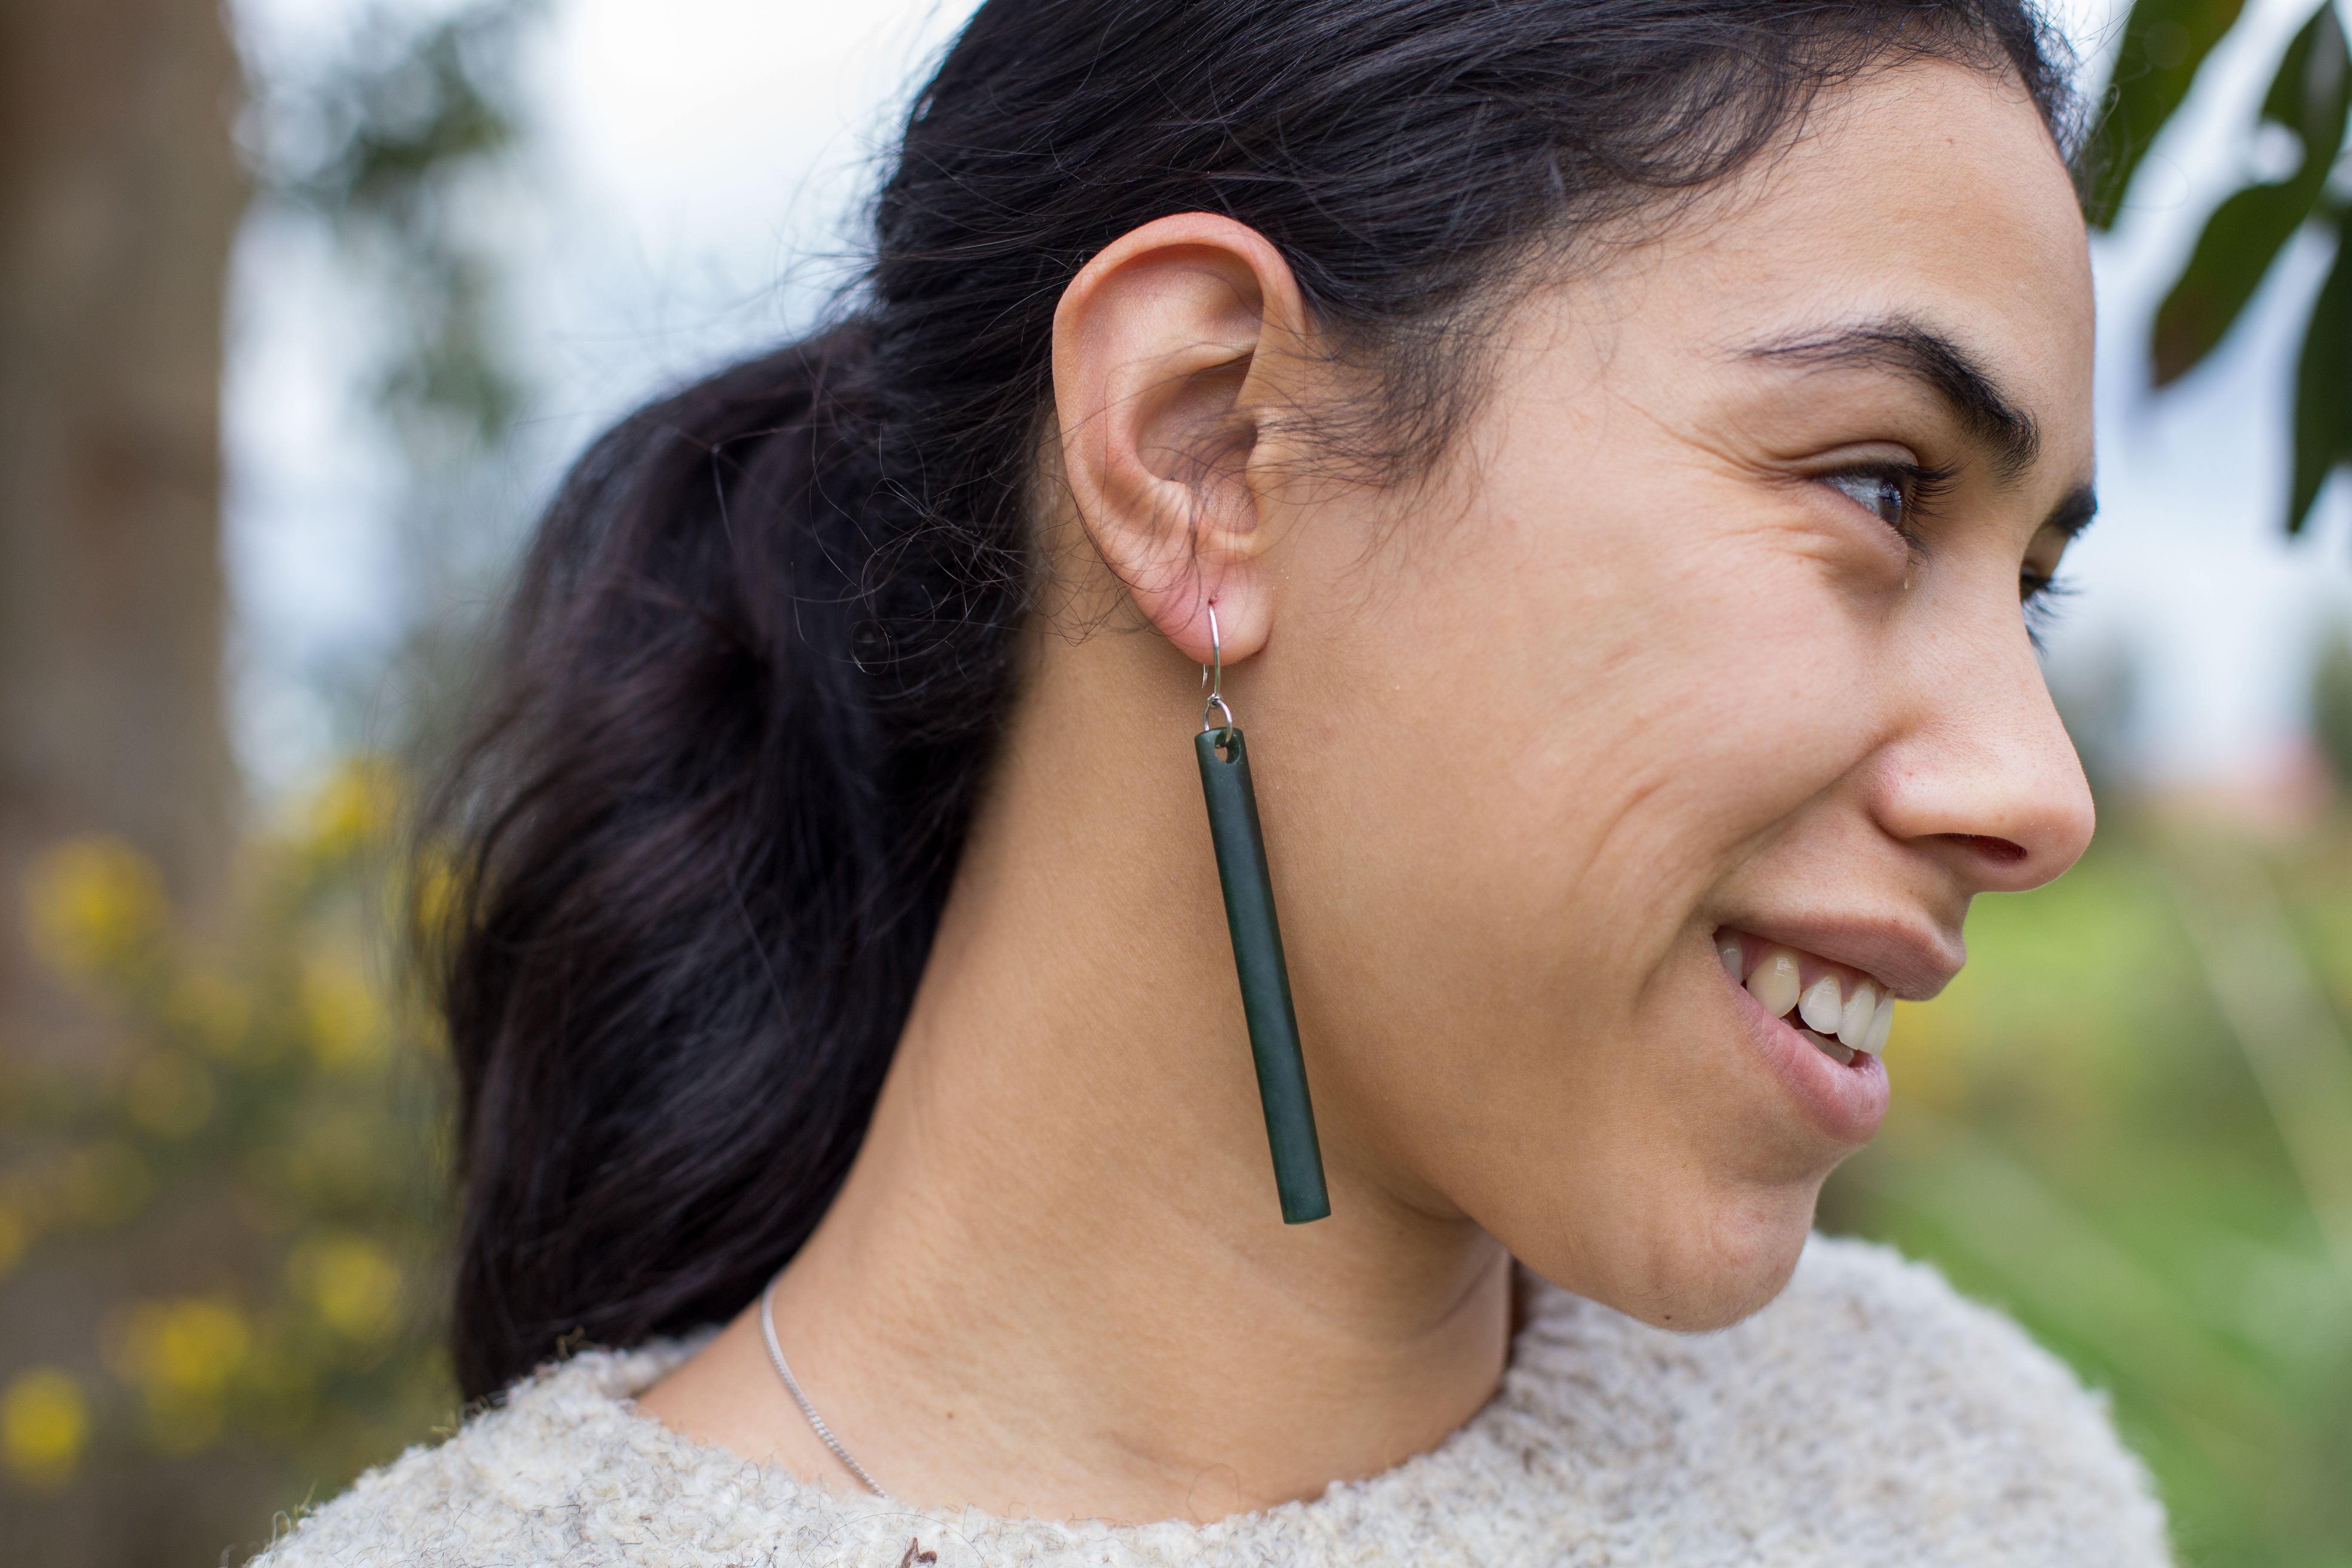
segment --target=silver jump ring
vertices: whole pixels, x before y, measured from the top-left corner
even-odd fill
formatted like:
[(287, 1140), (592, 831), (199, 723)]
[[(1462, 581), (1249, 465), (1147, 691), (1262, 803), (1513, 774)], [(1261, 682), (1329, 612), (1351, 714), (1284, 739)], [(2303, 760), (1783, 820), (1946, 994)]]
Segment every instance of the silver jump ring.
[[(1213, 602), (1206, 606), (1212, 637), (1213, 663), (1202, 665), (1202, 685), (1207, 692), (1202, 712), (1202, 732), (1206, 733), (1221, 728), (1229, 732), (1236, 729), (1234, 714), (1222, 695), (1222, 657), (1220, 634)], [(1223, 726), (1213, 721), (1211, 717), (1212, 711), (1223, 714)]]

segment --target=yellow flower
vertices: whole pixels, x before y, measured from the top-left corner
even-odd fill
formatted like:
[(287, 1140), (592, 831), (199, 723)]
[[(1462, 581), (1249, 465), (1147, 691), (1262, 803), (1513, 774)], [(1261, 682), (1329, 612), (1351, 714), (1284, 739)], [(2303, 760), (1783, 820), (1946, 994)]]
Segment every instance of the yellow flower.
[(356, 1237), (313, 1239), (297, 1249), (289, 1264), (289, 1280), (328, 1326), (352, 1341), (368, 1344), (386, 1338), (398, 1327), (402, 1273), (398, 1266), (374, 1245)]
[(117, 1373), (154, 1396), (217, 1396), (246, 1359), (252, 1339), (242, 1312), (226, 1300), (192, 1298), (139, 1303), (123, 1315), (110, 1339), (109, 1361)]
[(242, 1313), (230, 1302), (201, 1299), (184, 1300), (140, 1303), (117, 1318), (104, 1337), (109, 1363), (117, 1374), (138, 1387), (143, 1396), (148, 1431), (156, 1447), (167, 1453), (191, 1454), (212, 1445), (225, 1426), (224, 1393), (248, 1356), (252, 1339)]
[(302, 984), (303, 1014), (308, 1042), (318, 1064), (331, 1071), (350, 1071), (373, 1066), (383, 1058), (388, 1043), (383, 1017), (373, 993), (357, 971), (341, 965), (317, 964), (305, 973)]
[(331, 776), (312, 799), (307, 816), (305, 847), (310, 855), (323, 861), (342, 858), (377, 846), (390, 837), (399, 822), (404, 794), (398, 770), (387, 759), (361, 757), (346, 763)]
[(0, 1456), (16, 1478), (34, 1487), (54, 1488), (71, 1479), (88, 1442), (89, 1423), (87, 1405), (79, 1383), (68, 1373), (51, 1367), (33, 1367), (16, 1376), (0, 1396)]
[(66, 841), (37, 857), (26, 877), (27, 934), (38, 956), (70, 976), (90, 976), (123, 961), (163, 933), (168, 924), (169, 908), (161, 879), (152, 864), (123, 840), (111, 837), (88, 837)]

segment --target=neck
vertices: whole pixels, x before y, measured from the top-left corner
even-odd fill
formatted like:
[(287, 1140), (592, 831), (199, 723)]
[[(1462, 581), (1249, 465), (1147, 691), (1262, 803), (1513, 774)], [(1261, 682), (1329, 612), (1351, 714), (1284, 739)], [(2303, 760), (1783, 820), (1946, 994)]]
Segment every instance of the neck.
[[(1281, 1224), (1189, 736), (1181, 719), (1116, 738), (1117, 717), (1153, 707), (1111, 668), (1057, 679), (1048, 653), (971, 843), (926, 975), (858, 1161), (824, 1221), (778, 1284), (774, 1321), (797, 1376), (844, 1443), (897, 1498), (1041, 1518), (1205, 1519), (1318, 1494), (1332, 1481), (1374, 1474), (1443, 1440), (1494, 1392), (1508, 1345), (1508, 1259), (1480, 1229), (1418, 1197), (1360, 1151), (1338, 1075), (1316, 1086), (1334, 1214), (1304, 1227)], [(768, 1370), (756, 1329), (740, 1321), (704, 1360), (733, 1364), (732, 1419), (714, 1419), (691, 1367), (646, 1403), (670, 1424), (815, 1478), (840, 1474)]]

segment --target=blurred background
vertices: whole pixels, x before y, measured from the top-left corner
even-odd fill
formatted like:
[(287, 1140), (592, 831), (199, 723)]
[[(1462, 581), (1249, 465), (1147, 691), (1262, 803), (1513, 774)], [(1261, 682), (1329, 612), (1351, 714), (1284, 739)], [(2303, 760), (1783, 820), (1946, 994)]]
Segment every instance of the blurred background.
[[(68, 1567), (241, 1562), (305, 1504), (459, 1418), (438, 1343), (448, 1206), (442, 1047), (398, 966), (399, 900), (434, 889), (399, 837), (404, 802), (452, 712), (479, 621), (562, 459), (602, 424), (660, 387), (803, 327), (853, 276), (856, 211), (908, 89), (971, 6), (915, 0), (11, 0), (0, 12), (0, 1532), (12, 1560)], [(2105, 119), (2088, 199), (2101, 302), (2102, 519), (2068, 561), (2074, 594), (2045, 641), (2049, 675), (2101, 796), (2102, 829), (2085, 862), (2043, 892), (1979, 901), (1963, 979), (1897, 1024), (1888, 1127), (1831, 1185), (1824, 1227), (1890, 1238), (2019, 1316), (2100, 1389), (2159, 1481), (2187, 1563), (2342, 1567), (2352, 1563), (2352, 258), (2337, 253), (2351, 188), (2343, 14), (2305, 0), (2070, 0), (2057, 12)]]

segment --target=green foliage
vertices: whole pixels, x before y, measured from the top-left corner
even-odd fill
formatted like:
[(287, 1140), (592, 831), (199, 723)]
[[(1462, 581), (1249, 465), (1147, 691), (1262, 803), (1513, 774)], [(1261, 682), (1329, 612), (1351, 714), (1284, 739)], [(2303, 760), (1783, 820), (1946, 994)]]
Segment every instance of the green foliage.
[(111, 1016), (110, 1050), (53, 1060), (27, 1052), (5, 1059), (0, 1095), (0, 1273), (44, 1269), (97, 1250), (149, 1261), (109, 1273), (142, 1283), (93, 1312), (79, 1363), (0, 1368), (0, 1465), (21, 1486), (65, 1485), (84, 1464), (193, 1459), (222, 1448), (278, 1454), (286, 1506), (334, 1489), (455, 1414), (438, 1343), (446, 1205), (440, 1043), (428, 1020), (386, 987), (383, 898), (400, 792), (387, 769), (362, 763), (340, 774), (292, 829), (252, 847), (243, 913), (226, 940), (200, 943), (175, 928), (152, 867), (117, 839), (68, 841), (37, 862), (26, 890), (29, 927), (42, 957)]
[(514, 142), (514, 129), (503, 103), (502, 67), (485, 58), (487, 48), (502, 44), (517, 16), (511, 5), (483, 5), (441, 22), (412, 38), (396, 38), (384, 48), (383, 23), (379, 19), (373, 47), (320, 84), (324, 106), (336, 121), (326, 158), (300, 182), (304, 195), (341, 216), (362, 216), (397, 222), (419, 220), (434, 183), (453, 166), (501, 153)]
[(2294, 419), (2294, 468), (2287, 521), (2290, 532), (2299, 530), (2332, 472), (2352, 462), (2352, 244), (2344, 243), (2347, 229), (2338, 212), (2338, 254), (2315, 303), (2299, 355)]
[(2212, 351), (2239, 316), (2287, 240), (2311, 217), (2344, 141), (2352, 62), (2332, 5), (2320, 10), (2297, 36), (2286, 53), (2263, 108), (2262, 120), (2294, 132), (2302, 149), (2299, 167), (2284, 181), (2253, 184), (2234, 193), (2211, 215), (2185, 268), (2157, 311), (2152, 340), (2156, 382), (2161, 387), (2179, 378)]
[(357, 33), (349, 57), (313, 79), (264, 88), (257, 163), (264, 191), (280, 201), (318, 214), (331, 225), (346, 253), (372, 278), (401, 331), (376, 387), (379, 404), (418, 458), (432, 465), (453, 441), (488, 451), (507, 433), (521, 404), (521, 381), (499, 331), (498, 268), (462, 196), (466, 184), (497, 170), (518, 146), (512, 58), (517, 33), (533, 8), (526, 0), (486, 0), (415, 32), (383, 10)]
[(2092, 178), (2084, 205), (2093, 226), (2105, 228), (2113, 223), (2124, 193), (2155, 137), (2185, 97), (2199, 67), (2241, 14), (2243, 0), (2139, 0), (2126, 18), (2111, 88), (2111, 100), (2100, 123), (2090, 160)]
[(528, 216), (531, 195), (519, 178), (530, 131), (520, 110), (519, 55), (541, 0), (481, 0), (419, 20), (415, 7), (373, 0), (373, 8), (329, 59), (257, 62), (256, 105), (246, 132), (268, 218), (331, 243), (361, 364), (354, 387), (398, 476), (373, 502), (401, 543), (394, 602), (404, 611), (398, 650), (382, 658), (345, 649), (306, 673), (344, 745), (388, 746), (410, 755), (445, 742), (460, 720), (480, 627), (520, 543), (513, 459), (520, 416), (531, 390), (513, 333), (508, 272), (520, 216)]
[[(2299, 150), (2297, 164), (2284, 179), (2251, 183), (2224, 200), (2207, 221), (2188, 262), (2157, 311), (2151, 329), (2152, 377), (2158, 387), (2169, 385), (2202, 363), (2225, 338), (2286, 245), (2305, 225), (2320, 225), (2338, 236), (2337, 260), (2307, 322), (2295, 382), (2294, 454), (2286, 529), (2300, 531), (2331, 473), (2352, 461), (2352, 246), (2344, 245), (2346, 206), (2331, 186), (2352, 110), (2352, 56), (2332, 0), (2316, 10), (2284, 53), (2257, 120), (2292, 134)], [(2239, 5), (2208, 0), (2137, 0), (2130, 15), (2099, 142), (2101, 153), (2085, 209), (2094, 225), (2110, 225), (2147, 148), (2180, 103), (2200, 64), (2237, 16)]]
[[(2004, 1306), (2113, 1398), (2120, 1429), (2153, 1469), (2188, 1563), (2343, 1568), (2352, 1555), (2352, 1260), (2340, 1164), (2331, 1185), (2327, 1151), (2352, 1143), (2352, 1058), (2341, 1024), (2352, 1000), (2352, 835), (2342, 823), (2286, 852), (2262, 852), (2211, 837), (2106, 830), (2091, 857), (2057, 884), (2029, 896), (1980, 900), (1969, 923), (1970, 966), (1935, 1005), (1903, 1008), (1888, 1054), (1895, 1103), (1880, 1140), (1832, 1179), (1824, 1223), (1884, 1237), (1938, 1262), (1965, 1291)], [(2270, 1054), (2295, 1047), (2324, 1068), (2316, 1089), (2287, 1096)]]

